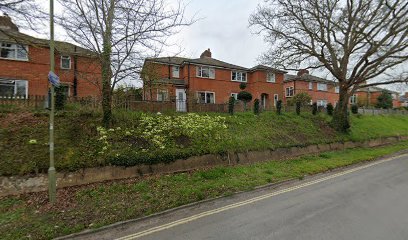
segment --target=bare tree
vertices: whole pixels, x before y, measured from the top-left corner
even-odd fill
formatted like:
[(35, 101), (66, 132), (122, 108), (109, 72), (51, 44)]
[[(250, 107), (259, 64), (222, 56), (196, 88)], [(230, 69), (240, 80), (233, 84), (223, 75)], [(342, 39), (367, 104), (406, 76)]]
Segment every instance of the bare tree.
[(408, 71), (401, 66), (407, 63), (408, 57), (408, 1), (404, 0), (266, 0), (265, 4), (259, 5), (257, 11), (251, 15), (249, 22), (260, 33), (264, 33), (266, 42), (271, 46), (270, 50), (263, 55), (262, 60), (272, 65), (289, 70), (299, 69), (301, 66), (312, 69), (325, 68), (339, 82), (340, 90), (339, 99), (333, 119), (333, 124), (338, 131), (346, 131), (350, 126), (347, 112), (349, 97), (359, 88), (378, 85), (407, 82)]
[(165, 0), (58, 0), (64, 9), (62, 15), (58, 17), (60, 26), (63, 26), (71, 39), (84, 47), (93, 51), (97, 54), (102, 69), (102, 96), (103, 122), (106, 127), (110, 124), (112, 112), (111, 107), (113, 90), (117, 83), (125, 79), (136, 79), (139, 73), (145, 57), (156, 55), (166, 43), (166, 39), (178, 31), (179, 27), (189, 25), (193, 21), (186, 21), (184, 16), (185, 6), (180, 2), (174, 6)]
[(44, 27), (44, 21), (47, 17), (47, 14), (43, 10), (39, 4), (34, 0), (0, 0), (0, 11), (12, 17), (18, 26), (25, 28), (36, 30), (41, 30), (42, 27)]

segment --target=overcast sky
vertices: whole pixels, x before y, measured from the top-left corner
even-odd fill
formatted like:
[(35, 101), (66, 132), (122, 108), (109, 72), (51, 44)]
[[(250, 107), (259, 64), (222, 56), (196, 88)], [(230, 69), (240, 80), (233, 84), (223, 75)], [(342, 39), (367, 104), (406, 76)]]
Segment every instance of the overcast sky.
[[(176, 54), (187, 57), (198, 58), (205, 49), (210, 48), (212, 53), (212, 57), (227, 62), (249, 68), (259, 64), (258, 57), (267, 49), (267, 45), (263, 41), (263, 37), (252, 33), (248, 25), (248, 21), (250, 14), (254, 12), (258, 4), (264, 2), (261, 0), (183, 0), (188, 3), (186, 11), (186, 17), (191, 18), (194, 14), (199, 20), (191, 26), (183, 28), (181, 32), (169, 39), (168, 43), (173, 46), (165, 47), (161, 56), (172, 56)], [(56, 39), (63, 41), (69, 40), (65, 36), (63, 30), (56, 28)], [(37, 0), (48, 10), (49, 1), (43, 0)], [(323, 71), (315, 71), (311, 73), (323, 77), (326, 77), (320, 73)], [(391, 89), (400, 91), (403, 89), (399, 86), (392, 86)], [(56, 0), (56, 12), (61, 11), (59, 5)]]

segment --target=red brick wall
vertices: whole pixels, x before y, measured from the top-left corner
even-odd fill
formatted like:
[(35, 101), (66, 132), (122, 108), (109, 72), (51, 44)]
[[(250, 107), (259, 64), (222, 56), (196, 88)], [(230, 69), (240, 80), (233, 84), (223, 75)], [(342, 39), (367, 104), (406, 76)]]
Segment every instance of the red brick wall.
[[(317, 83), (313, 81), (313, 88), (311, 91), (309, 88), (309, 83), (308, 81), (296, 80), (296, 82), (293, 81), (284, 83), (284, 87), (283, 90), (286, 91), (286, 88), (291, 86), (294, 87), (295, 91), (294, 93), (295, 95), (299, 93), (305, 92), (311, 96), (313, 102), (317, 102), (319, 100), (327, 100), (328, 103), (332, 103), (334, 106), (338, 101), (339, 97), (339, 93), (335, 93), (335, 85), (329, 84), (327, 84), (327, 91), (318, 91), (317, 88)], [(285, 104), (289, 98), (288, 99), (285, 95)]]
[[(242, 82), (231, 81), (231, 70), (218, 68), (215, 69), (215, 79), (196, 77), (196, 65), (185, 65), (180, 70), (180, 75), (179, 79), (183, 79), (188, 87), (188, 93), (190, 100), (195, 100), (199, 91), (207, 91), (215, 93), (215, 103), (220, 104), (228, 102), (232, 92), (233, 93), (238, 93), (241, 91), (239, 87)], [(257, 98), (261, 100), (261, 94), (267, 94), (267, 106), (272, 106), (274, 94), (278, 94), (281, 100), (283, 96), (283, 90), (282, 83), (284, 78), (283, 74), (276, 74), (276, 83), (270, 83), (266, 81), (267, 71), (256, 71), (252, 73), (248, 72), (247, 81), (247, 89), (245, 90), (253, 94), (253, 99)], [(157, 69), (156, 71), (164, 78), (169, 78), (168, 65), (152, 63)], [(154, 88), (153, 92), (157, 91), (157, 88), (167, 88), (170, 96), (175, 95), (175, 91), (176, 87), (169, 85)], [(144, 91), (149, 92), (148, 88), (146, 86)], [(150, 100), (150, 96), (148, 96), (144, 99)], [(155, 93), (152, 99), (155, 100)], [(174, 77), (170, 75), (173, 80)]]
[[(0, 59), (0, 78), (10, 78), (24, 80), (28, 80), (28, 95), (46, 95), (48, 91), (48, 73), (50, 69), (49, 49), (29, 46), (28, 54), (29, 56), (29, 61), (24, 61)], [(98, 63), (93, 59), (82, 57), (78, 57), (78, 79), (77, 92), (79, 97), (94, 96), (100, 96), (100, 90), (101, 72)], [(73, 96), (74, 67), (74, 57), (71, 55), (71, 69), (67, 70), (60, 69), (60, 55), (56, 54), (55, 59), (55, 72), (60, 78), (60, 82), (70, 84), (70, 95)]]

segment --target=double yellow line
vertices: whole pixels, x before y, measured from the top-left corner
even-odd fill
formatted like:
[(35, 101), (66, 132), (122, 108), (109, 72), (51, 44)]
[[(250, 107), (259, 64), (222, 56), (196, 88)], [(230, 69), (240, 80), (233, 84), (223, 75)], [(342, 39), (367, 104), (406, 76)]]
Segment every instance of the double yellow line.
[(218, 213), (243, 206), (263, 200), (269, 198), (282, 194), (313, 185), (348, 174), (364, 169), (383, 163), (391, 161), (401, 157), (408, 156), (408, 154), (405, 154), (378, 161), (372, 163), (357, 167), (341, 172), (318, 179), (288, 188), (277, 191), (267, 194), (229, 205), (215, 209), (207, 211), (188, 217), (172, 222), (155, 227), (136, 233), (116, 239), (117, 240), (130, 240), (139, 238), (148, 235), (161, 231), (183, 224), (202, 218), (208, 216)]

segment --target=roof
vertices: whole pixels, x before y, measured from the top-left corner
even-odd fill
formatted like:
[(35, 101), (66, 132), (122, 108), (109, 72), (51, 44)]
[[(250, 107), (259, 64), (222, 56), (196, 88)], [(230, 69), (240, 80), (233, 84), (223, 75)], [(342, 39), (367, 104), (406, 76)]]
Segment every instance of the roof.
[(228, 63), (214, 58), (208, 57), (196, 58), (196, 59), (180, 57), (159, 57), (157, 58), (147, 58), (146, 61), (158, 62), (159, 63), (174, 65), (195, 64), (202, 65), (206, 65), (223, 68), (239, 70), (246, 71), (250, 71), (263, 70), (272, 71), (278, 73), (287, 73), (284, 71), (280, 70), (266, 66), (262, 65), (258, 65), (252, 68), (247, 68), (240, 66)]
[(360, 92), (382, 92), (384, 91), (392, 93), (399, 94), (399, 92), (386, 89), (378, 87), (372, 86), (371, 87), (367, 87), (358, 89), (357, 91)]
[(304, 74), (300, 76), (288, 74), (285, 74), (285, 78), (284, 82), (288, 82), (298, 80), (309, 82), (318, 82), (330, 84), (337, 84), (337, 82), (329, 80), (315, 76), (308, 74)]
[(270, 71), (278, 73), (288, 73), (285, 71), (281, 70), (267, 66), (263, 65), (258, 65), (250, 69), (251, 71), (262, 70)]
[[(32, 46), (37, 47), (42, 47), (49, 48), (49, 40), (37, 38), (31, 36), (17, 31), (1, 29), (0, 32), (0, 41), (7, 41), (7, 42), (23, 44)], [(70, 54), (74, 55), (91, 57), (92, 56), (96, 56), (94, 52), (67, 42), (55, 41), (55, 48), (57, 52), (64, 54)]]

